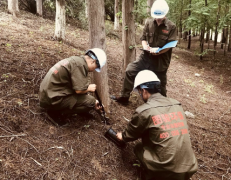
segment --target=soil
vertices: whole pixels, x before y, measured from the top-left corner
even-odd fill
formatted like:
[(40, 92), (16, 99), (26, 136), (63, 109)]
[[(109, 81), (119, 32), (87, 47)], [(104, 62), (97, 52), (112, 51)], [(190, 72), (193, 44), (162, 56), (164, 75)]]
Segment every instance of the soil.
[[(56, 127), (47, 119), (43, 110), (39, 107), (38, 96), (38, 91), (41, 81), (49, 69), (57, 62), (65, 58), (75, 55), (83, 55), (88, 46), (88, 32), (77, 28), (73, 25), (67, 25), (66, 36), (66, 43), (53, 40), (54, 26), (54, 21), (49, 20), (21, 11), (18, 18), (14, 18), (1, 9), (0, 14), (0, 179), (17, 179), (72, 180), (80, 179), (113, 180), (135, 180), (140, 176), (134, 164), (136, 159), (133, 153), (133, 148), (136, 142), (129, 143), (125, 149), (120, 149), (103, 136), (109, 127), (102, 124), (99, 115), (94, 119), (88, 119), (77, 115), (71, 118), (68, 126)], [(187, 41), (181, 40), (173, 51), (172, 60), (168, 72), (168, 96), (181, 102), (184, 110), (193, 114), (195, 118), (188, 118), (189, 129), (193, 148), (199, 163), (199, 171), (190, 179), (195, 180), (226, 180), (231, 179), (231, 70), (231, 53), (224, 54), (219, 43), (217, 47), (218, 51), (214, 59), (211, 51), (201, 61), (195, 53), (199, 48), (198, 37), (193, 37), (191, 50), (187, 50)], [(107, 38), (108, 71), (110, 94), (119, 94), (123, 78), (122, 69), (122, 43), (120, 39)], [(116, 131), (122, 131), (127, 123), (125, 119), (130, 119), (134, 111), (142, 102), (137, 94), (132, 93), (129, 105), (123, 106), (111, 101), (110, 110), (110, 117), (111, 127)], [(137, 47), (137, 58), (141, 52)]]

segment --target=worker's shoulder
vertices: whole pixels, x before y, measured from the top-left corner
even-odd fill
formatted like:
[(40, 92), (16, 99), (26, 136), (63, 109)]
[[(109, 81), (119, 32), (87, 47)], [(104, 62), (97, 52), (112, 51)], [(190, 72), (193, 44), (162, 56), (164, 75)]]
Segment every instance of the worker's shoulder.
[(170, 20), (167, 18), (166, 17), (165, 24), (173, 28), (174, 27), (176, 27), (175, 23), (174, 23)]
[(180, 105), (182, 104), (178, 101), (174, 99), (165, 97), (163, 96), (158, 95), (157, 98), (150, 98), (150, 100), (137, 108), (136, 111), (138, 113), (142, 113), (147, 110), (151, 108), (154, 108), (163, 107), (176, 105)]
[(72, 64), (79, 66), (85, 65), (86, 63), (85, 59), (83, 58), (85, 57), (77, 56), (72, 56), (68, 58), (65, 59), (67, 60)]
[(66, 59), (68, 59), (74, 61), (79, 61), (84, 60), (84, 58), (80, 56), (72, 56)]

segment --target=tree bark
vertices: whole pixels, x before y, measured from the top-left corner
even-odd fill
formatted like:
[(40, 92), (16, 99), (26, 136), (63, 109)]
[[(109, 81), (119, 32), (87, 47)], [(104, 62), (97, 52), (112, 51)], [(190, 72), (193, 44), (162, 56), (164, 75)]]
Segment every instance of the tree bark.
[(216, 49), (218, 35), (218, 28), (219, 22), (220, 12), (220, 8), (221, 4), (220, 6), (220, 0), (218, 0), (218, 4), (217, 17), (215, 26), (215, 30), (214, 45), (214, 57), (215, 59)]
[(43, 15), (42, 8), (43, 1), (41, 0), (36, 0), (36, 4), (37, 14), (38, 16), (42, 16)]
[(147, 14), (150, 15), (151, 11), (152, 3), (153, 5), (154, 0), (147, 0)]
[(229, 33), (229, 38), (228, 51), (231, 52), (231, 22), (230, 25), (229, 30), (230, 28)]
[[(88, 9), (92, 9), (89, 12), (89, 36), (90, 48), (100, 48), (106, 51), (106, 37), (105, 28), (104, 17), (105, 15), (104, 0), (92, 0), (88, 1)], [(105, 111), (109, 113), (109, 107), (110, 103), (109, 94), (108, 80), (107, 69), (107, 62), (103, 68), (102, 68), (100, 73), (96, 72), (93, 73), (94, 78), (94, 82), (97, 86), (97, 91), (101, 99), (104, 106)]]
[(18, 10), (19, 12), (18, 1), (19, 0), (8, 0), (8, 10), (15, 18), (17, 15)]
[[(192, 48), (191, 47), (191, 30), (190, 28), (188, 33), (189, 37), (188, 44), (188, 49)], [(188, 17), (192, 16), (191, 15), (191, 10), (189, 10), (188, 13)], [(191, 0), (189, 0), (189, 8), (191, 8)]]
[(182, 37), (182, 29), (183, 31), (182, 25), (182, 21), (183, 7), (183, 0), (181, 0), (181, 5), (180, 14), (180, 18), (179, 22), (180, 20), (179, 25), (179, 39), (183, 38)]
[(130, 62), (134, 61), (136, 57), (135, 46), (135, 27), (133, 11), (134, 7), (134, 0), (123, 0), (122, 7), (122, 17), (123, 21), (122, 32), (123, 52), (123, 71), (125, 72), (127, 66)]
[(119, 30), (119, 17), (117, 13), (119, 12), (119, 0), (115, 0), (114, 11), (115, 15), (114, 24), (114, 30)]
[(223, 46), (225, 42), (225, 31), (224, 33), (225, 29), (223, 27), (222, 31), (221, 40), (221, 49), (223, 49)]
[(65, 11), (66, 13), (65, 8), (65, 0), (56, 0), (56, 11), (55, 28), (55, 32), (54, 37), (58, 39), (59, 40), (65, 40), (65, 26), (66, 22)]
[(85, 0), (85, 17), (88, 18), (88, 11), (89, 13), (88, 6), (89, 8), (88, 4), (88, 1), (90, 0)]

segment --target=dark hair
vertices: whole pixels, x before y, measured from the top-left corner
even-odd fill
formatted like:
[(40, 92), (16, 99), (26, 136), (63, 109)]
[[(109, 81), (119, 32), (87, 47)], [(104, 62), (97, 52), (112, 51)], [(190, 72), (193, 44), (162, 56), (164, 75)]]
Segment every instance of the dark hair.
[(141, 89), (145, 89), (146, 90), (151, 94), (160, 93), (161, 91), (161, 83), (158, 81), (152, 81), (154, 82), (149, 82), (141, 84), (139, 87)]
[(90, 57), (95, 60), (98, 68), (100, 68), (99, 60), (98, 59), (94, 52), (90, 50), (89, 50), (84, 54)]

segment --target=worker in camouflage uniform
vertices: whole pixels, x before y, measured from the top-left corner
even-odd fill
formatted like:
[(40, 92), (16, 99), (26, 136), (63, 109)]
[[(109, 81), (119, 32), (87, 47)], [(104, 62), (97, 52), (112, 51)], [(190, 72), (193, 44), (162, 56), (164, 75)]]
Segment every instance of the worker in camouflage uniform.
[(165, 17), (169, 10), (168, 4), (163, 0), (156, 0), (153, 4), (151, 10), (151, 16), (153, 17), (148, 19), (143, 30), (143, 34), (141, 38), (142, 42), (143, 49), (151, 52), (143, 51), (139, 58), (139, 59), (133, 62), (128, 65), (126, 70), (122, 90), (120, 96), (111, 96), (111, 99), (115, 100), (115, 101), (126, 105), (129, 101), (130, 94), (132, 90), (134, 82), (135, 77), (139, 71), (146, 69), (153, 71), (157, 75), (161, 82), (161, 94), (166, 97), (167, 71), (171, 61), (172, 48), (168, 48), (163, 50), (158, 53), (156, 53), (157, 48), (162, 48), (165, 44), (176, 40), (177, 30), (175, 24)]
[(88, 92), (94, 92), (96, 89), (96, 84), (90, 84), (89, 81), (88, 72), (92, 72), (95, 70), (99, 72), (106, 62), (106, 54), (102, 49), (94, 48), (87, 51), (84, 57), (73, 56), (69, 58), (61, 60), (52, 67), (48, 72), (42, 82), (40, 86), (39, 95), (40, 106), (47, 109), (47, 115), (50, 120), (58, 124), (65, 124), (64, 120), (66, 115), (73, 114), (78, 114), (82, 116), (89, 117), (93, 116), (88, 112), (93, 109), (98, 110), (102, 108), (94, 97), (88, 94)]
[(143, 70), (138, 73), (135, 79), (134, 90), (136, 89), (145, 103), (136, 109), (135, 113), (133, 114), (132, 118), (124, 132), (117, 133), (117, 138), (126, 142), (133, 141), (140, 138), (143, 140), (135, 145), (134, 152), (141, 164), (146, 180), (188, 180), (197, 171), (198, 167), (197, 161), (191, 146), (190, 137), (186, 118), (184, 112), (180, 103), (176, 100), (162, 96), (159, 92), (161, 91), (160, 86), (160, 81), (152, 71), (148, 70)]

